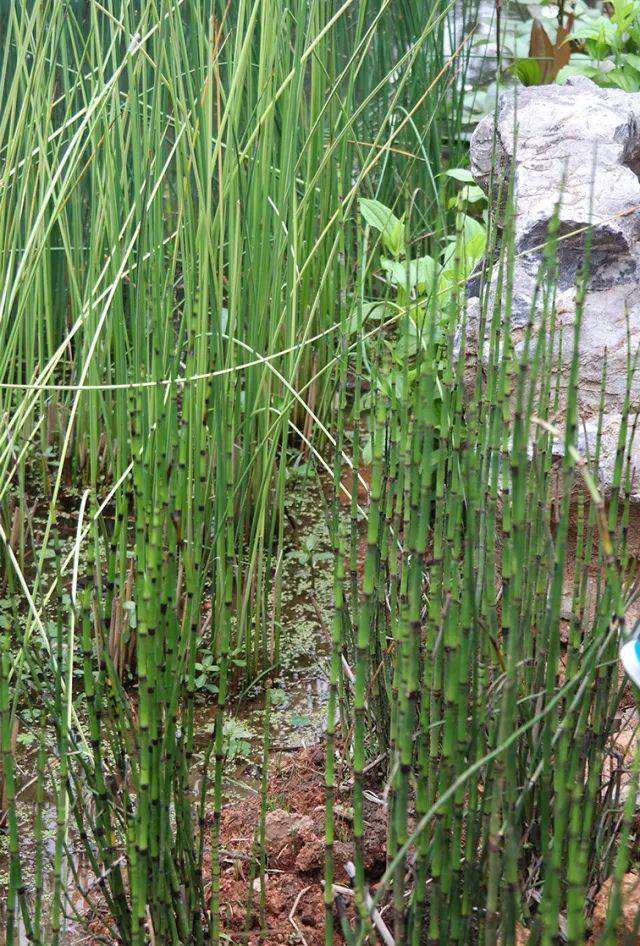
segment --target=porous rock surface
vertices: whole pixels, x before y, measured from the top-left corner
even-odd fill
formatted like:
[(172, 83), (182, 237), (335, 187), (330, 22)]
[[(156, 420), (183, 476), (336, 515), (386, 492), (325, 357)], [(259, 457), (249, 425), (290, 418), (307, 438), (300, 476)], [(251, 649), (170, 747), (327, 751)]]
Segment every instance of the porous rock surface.
[[(535, 280), (550, 222), (559, 203), (559, 235), (558, 252), (557, 322), (563, 337), (560, 383), (566, 399), (575, 317), (575, 277), (584, 256), (585, 229), (591, 226), (590, 279), (584, 310), (580, 344), (578, 398), (583, 450), (593, 452), (604, 362), (606, 358), (605, 411), (599, 478), (605, 494), (610, 492), (622, 408), (627, 381), (627, 354), (634, 354), (640, 342), (640, 95), (596, 86), (590, 79), (572, 78), (565, 85), (535, 86), (501, 98), (496, 121), (492, 114), (481, 121), (471, 138), (471, 172), (502, 213), (509, 179), (513, 173), (516, 251), (512, 329), (516, 345), (522, 337), (530, 314)], [(472, 299), (469, 305), (469, 348), (472, 354), (478, 302)], [(640, 407), (640, 373), (636, 371), (632, 385), (631, 409)], [(631, 447), (632, 463), (640, 475), (640, 432)], [(635, 501), (640, 500), (640, 483), (637, 476), (633, 490)]]

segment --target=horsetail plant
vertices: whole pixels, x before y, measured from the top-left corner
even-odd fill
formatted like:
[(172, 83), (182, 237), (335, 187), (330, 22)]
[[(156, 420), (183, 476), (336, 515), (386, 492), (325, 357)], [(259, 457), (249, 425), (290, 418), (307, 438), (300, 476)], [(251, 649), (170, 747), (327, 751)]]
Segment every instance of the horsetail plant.
[[(562, 341), (573, 350), (564, 434), (554, 426), (561, 349), (556, 338), (554, 302), (554, 231), (552, 226), (536, 299), (518, 349), (513, 341), (510, 311), (512, 267), (508, 237), (496, 269), (497, 291), (481, 296), (471, 320), (462, 291), (430, 306), (424, 344), (417, 346), (412, 369), (419, 380), (390, 399), (381, 387), (375, 390), (369, 416), (374, 430), (373, 480), (364, 571), (354, 596), (353, 582), (344, 581), (345, 607), (360, 619), (365, 609), (367, 636), (356, 637), (361, 679), (382, 678), (390, 701), (387, 766), (389, 816), (388, 863), (372, 905), (391, 891), (396, 941), (515, 943), (524, 925), (540, 943), (554, 942), (566, 911), (571, 943), (580, 942), (589, 923), (589, 892), (613, 867), (614, 843), (604, 852), (592, 839), (614, 835), (621, 813), (601, 779), (620, 694), (614, 659), (624, 618), (629, 489), (622, 490), (621, 506), (606, 513), (588, 463), (577, 454), (577, 374), (581, 311), (589, 270), (579, 274), (573, 337)], [(359, 777), (376, 745), (360, 736), (381, 726), (361, 692), (354, 704), (354, 815), (362, 806)], [(627, 424), (622, 428), (614, 492), (628, 482)], [(372, 644), (375, 628), (393, 628), (387, 661)], [(371, 926), (371, 910), (361, 906), (355, 941), (362, 944)], [(560, 634), (566, 595), (572, 603), (566, 646)], [(348, 618), (337, 623), (343, 634), (360, 635), (361, 625)], [(456, 259), (464, 254), (464, 232), (458, 223)], [(361, 852), (360, 825), (354, 816), (354, 847)], [(577, 488), (579, 492), (577, 527), (572, 512)], [(390, 509), (398, 509), (380, 520), (379, 508)], [(635, 357), (629, 356), (629, 377), (635, 369)], [(610, 918), (621, 907), (613, 897)], [(562, 460), (552, 460), (560, 441)], [(370, 588), (386, 589), (371, 599)], [(388, 552), (399, 549), (397, 564)]]

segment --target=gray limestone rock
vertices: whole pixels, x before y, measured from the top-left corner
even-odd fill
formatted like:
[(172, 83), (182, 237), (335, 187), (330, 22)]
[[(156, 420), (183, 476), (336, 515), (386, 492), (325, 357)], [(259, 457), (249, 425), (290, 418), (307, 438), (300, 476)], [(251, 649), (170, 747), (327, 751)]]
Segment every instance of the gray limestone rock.
[[(477, 182), (492, 196), (494, 206), (504, 208), (509, 182), (513, 175), (516, 249), (512, 327), (517, 344), (530, 314), (535, 277), (542, 257), (541, 248), (559, 200), (559, 235), (570, 235), (558, 242), (559, 282), (557, 300), (558, 320), (567, 343), (563, 346), (565, 369), (570, 361), (575, 313), (575, 276), (584, 255), (585, 228), (592, 227), (589, 286), (581, 333), (578, 400), (581, 420), (588, 441), (583, 446), (591, 449), (599, 403), (603, 365), (606, 359), (605, 417), (600, 475), (605, 493), (609, 492), (627, 374), (628, 341), (633, 353), (640, 343), (640, 94), (600, 88), (587, 78), (573, 78), (562, 86), (529, 87), (501, 99), (496, 123), (491, 115), (481, 121), (471, 139), (471, 168)], [(479, 309), (477, 300), (470, 299), (469, 346), (473, 351), (474, 314)], [(640, 407), (640, 375), (635, 373), (631, 407)], [(632, 444), (632, 460), (640, 475), (640, 445)], [(561, 371), (561, 386), (567, 382), (568, 370)], [(640, 501), (640, 481), (635, 488), (635, 498)]]

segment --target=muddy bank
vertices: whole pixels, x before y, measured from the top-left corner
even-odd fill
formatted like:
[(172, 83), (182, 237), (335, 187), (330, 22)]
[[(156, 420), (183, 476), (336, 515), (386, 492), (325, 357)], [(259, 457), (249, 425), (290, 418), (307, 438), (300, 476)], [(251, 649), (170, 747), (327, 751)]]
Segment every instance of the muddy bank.
[[(322, 946), (324, 939), (325, 908), (322, 881), (325, 861), (324, 788), (324, 746), (318, 746), (288, 754), (282, 754), (272, 761), (266, 816), (266, 863), (263, 928), (260, 917), (260, 883), (251, 866), (256, 852), (255, 841), (259, 827), (260, 803), (257, 797), (227, 805), (222, 813), (222, 860), (221, 898), (224, 929), (234, 942), (245, 942), (251, 946), (261, 943), (306, 943), (310, 946)], [(365, 805), (367, 877), (374, 883), (384, 871), (386, 860), (386, 806), (368, 799)], [(351, 834), (350, 785), (344, 784), (338, 792), (336, 809), (335, 882), (346, 887), (351, 883), (344, 866), (354, 858)], [(346, 916), (352, 916), (350, 899), (347, 894), (342, 900)], [(345, 942), (339, 932), (339, 919), (336, 914), (335, 943)]]

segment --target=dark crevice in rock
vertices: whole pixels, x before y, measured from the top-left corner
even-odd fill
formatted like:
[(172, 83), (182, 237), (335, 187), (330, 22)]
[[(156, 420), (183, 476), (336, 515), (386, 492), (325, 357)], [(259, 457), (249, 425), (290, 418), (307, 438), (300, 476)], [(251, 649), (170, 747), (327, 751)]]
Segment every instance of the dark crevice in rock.
[[(588, 222), (564, 219), (559, 223), (557, 236), (558, 272), (558, 289), (564, 290), (575, 285), (577, 274), (588, 252), (591, 289), (601, 289), (634, 278), (636, 270), (636, 261), (630, 253), (628, 244), (623, 233), (605, 224), (596, 226), (591, 230), (590, 247), (587, 251)], [(518, 246), (519, 252), (539, 250), (549, 239), (549, 220), (542, 220), (537, 224), (532, 226)], [(532, 267), (537, 270), (540, 260), (536, 252), (532, 257)]]
[(623, 150), (621, 160), (622, 165), (628, 167), (636, 176), (640, 181), (640, 128), (635, 115), (631, 115), (625, 124), (616, 130), (615, 139), (623, 139)]

